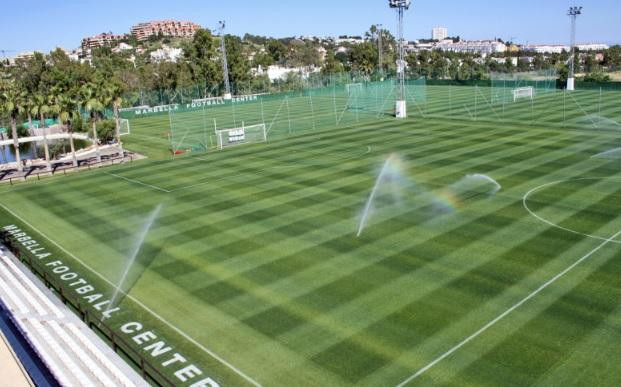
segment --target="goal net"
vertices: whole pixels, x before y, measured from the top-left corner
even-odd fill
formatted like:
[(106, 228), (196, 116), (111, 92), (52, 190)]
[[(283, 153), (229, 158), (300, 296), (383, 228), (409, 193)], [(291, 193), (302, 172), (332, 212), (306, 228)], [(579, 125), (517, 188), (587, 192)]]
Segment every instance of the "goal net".
[(216, 130), (216, 135), (219, 149), (222, 149), (237, 145), (262, 142), (267, 141), (266, 128), (265, 124), (260, 124), (245, 126), (242, 122), (242, 127), (218, 130)]
[(352, 109), (360, 110), (364, 107), (362, 105), (363, 93), (363, 83), (351, 83), (345, 85), (345, 89), (347, 94), (347, 109)]
[(119, 131), (121, 136), (128, 135), (130, 134), (130, 124), (128, 119), (120, 119), (120, 126)]
[(534, 89), (531, 85), (526, 87), (522, 87), (518, 88), (512, 90), (513, 97), (513, 101), (515, 102), (520, 99), (526, 98), (531, 99), (533, 99), (534, 95)]
[[(557, 74), (555, 69), (543, 70), (526, 72), (508, 73), (491, 73), (491, 100), (492, 104), (501, 104), (517, 100), (521, 98), (534, 98), (536, 93), (538, 95), (554, 92), (556, 88), (556, 84)], [(526, 90), (522, 91), (517, 90), (532, 88), (532, 96)]]

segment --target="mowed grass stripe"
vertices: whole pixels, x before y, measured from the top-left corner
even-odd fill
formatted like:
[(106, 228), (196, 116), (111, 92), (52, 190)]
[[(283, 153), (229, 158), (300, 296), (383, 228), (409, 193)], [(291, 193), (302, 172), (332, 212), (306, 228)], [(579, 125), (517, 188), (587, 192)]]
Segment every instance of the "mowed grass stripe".
[[(413, 232), (431, 239), (448, 231), (443, 228), (425, 228), (424, 223), (412, 222), (416, 209), (396, 217), (391, 217), (372, 224), (366, 245), (338, 244), (338, 240), (350, 233), (348, 224), (356, 223), (354, 217), (346, 213), (356, 211), (353, 195), (365, 196), (372, 181), (373, 169), (385, 156), (381, 153), (397, 149), (409, 159), (426, 163), (425, 167), (414, 171), (416, 178), (431, 187), (442, 187), (471, 167), (498, 175), (506, 191), (499, 196), (503, 204), (516, 203), (522, 189), (538, 181), (590, 173), (609, 174), (615, 171), (613, 164), (584, 159), (591, 150), (600, 150), (605, 139), (591, 141), (586, 132), (572, 131), (567, 132), (520, 128), (525, 136), (516, 135), (515, 128), (502, 124), (460, 121), (442, 125), (441, 119), (415, 125), (413, 134), (411, 121), (386, 130), (390, 137), (374, 148), (369, 157), (341, 162), (333, 153), (345, 153), (348, 147), (339, 145), (339, 129), (332, 130), (326, 138), (321, 134), (309, 133), (303, 143), (295, 143), (294, 138), (280, 142), (281, 150), (258, 146), (241, 148), (208, 156), (214, 167), (238, 170), (246, 164), (253, 164), (248, 173), (257, 173), (256, 177), (239, 174), (217, 184), (176, 192), (167, 199), (170, 210), (154, 230), (157, 241), (154, 246), (167, 246), (145, 278), (172, 277), (171, 282), (161, 282), (162, 291), (169, 290), (169, 300), (200, 290), (213, 298), (199, 311), (200, 300), (194, 297), (190, 303), (200, 315), (225, 308), (234, 316), (245, 319), (255, 311), (294, 298), (302, 310), (303, 324), (282, 323), (285, 330), (272, 339), (236, 324), (245, 339), (260, 344), (255, 353), (269, 349), (273, 359), (286, 353), (296, 353), (294, 364), (300, 371), (308, 365), (315, 375), (321, 375), (322, 361), (304, 362), (302, 358), (314, 358), (359, 332), (360, 326), (353, 329), (330, 325), (329, 320), (315, 321), (350, 309), (349, 318), (355, 320), (356, 310), (364, 307), (360, 300), (385, 292), (386, 285), (357, 286), (368, 283), (375, 267), (385, 284), (400, 281), (399, 271), (412, 269), (406, 255), (389, 260), (390, 266), (372, 266), (378, 259), (383, 260), (387, 251), (396, 249), (388, 243)], [(72, 219), (75, 226), (129, 213), (140, 219), (143, 208), (138, 198), (146, 193), (155, 202), (163, 196), (104, 177), (98, 181), (108, 186), (99, 196), (94, 188), (74, 197), (76, 205), (63, 206), (65, 210), (83, 212), (94, 205), (98, 207), (97, 217), (88, 221)], [(506, 220), (498, 213), (488, 221), (498, 226), (486, 245), (477, 243), (445, 245), (455, 252), (473, 254), (486, 248), (496, 257), (500, 250), (491, 248), (506, 231), (513, 229), (523, 232), (513, 240), (528, 240), (536, 231), (518, 227), (528, 217), (516, 208), (504, 215), (518, 218), (504, 226)], [(134, 164), (155, 179), (184, 182), (194, 174), (209, 178), (217, 173), (181, 159), (169, 164)], [(363, 348), (362, 356), (378, 355), (369, 368), (376, 371), (367, 380), (381, 374), (390, 379), (400, 372), (394, 372), (416, 356), (408, 355), (402, 360), (395, 360), (402, 349), (377, 350), (379, 340)], [(220, 253), (221, 267), (237, 269), (233, 262), (249, 261), (241, 266), (246, 269), (240, 282), (222, 282), (220, 277), (228, 271), (215, 270), (207, 255), (210, 249)], [(269, 168), (293, 160), (289, 153), (296, 148), (302, 160), (326, 154), (325, 164), (265, 172)], [(496, 212), (499, 208), (472, 201), (462, 217)], [(592, 206), (586, 211), (592, 224), (598, 224), (600, 209), (613, 205), (614, 200), (610, 198), (597, 207)], [(126, 205), (120, 205), (110, 198), (122, 188), (138, 197)], [(424, 256), (448, 258), (444, 244), (429, 244)], [(347, 127), (348, 136), (361, 143), (375, 133), (356, 133)], [(118, 220), (114, 219), (99, 230), (110, 237)], [(396, 250), (410, 251), (416, 243), (407, 238)], [(215, 312), (211, 331), (222, 322), (231, 320)], [(479, 136), (481, 144), (458, 140), (471, 130), (473, 140)], [(222, 348), (233, 337), (227, 334), (214, 344)], [(329, 275), (313, 282), (310, 273), (322, 271)], [(144, 295), (149, 282), (142, 282), (135, 291)], [(391, 313), (387, 308), (379, 308), (377, 317), (384, 318)], [(246, 309), (247, 301), (258, 295), (259, 303)], [(310, 333), (310, 346), (304, 346), (302, 332)], [(494, 230), (474, 222), (471, 230)], [(239, 353), (239, 360), (246, 365), (252, 356)], [(279, 373), (257, 370), (269, 380)], [(204, 341), (211, 335), (190, 329)], [(86, 178), (73, 185), (76, 190), (90, 180)], [(352, 368), (341, 380), (352, 381)], [(246, 243), (259, 248), (254, 254), (248, 250)], [(503, 138), (501, 131), (509, 131), (513, 138)], [(180, 161), (182, 169), (166, 168)], [(198, 280), (202, 272), (206, 278), (205, 287)], [(373, 319), (363, 314), (365, 327)], [(44, 195), (55, 195), (53, 190), (38, 192)], [(428, 263), (418, 262), (421, 268), (430, 269)], [(181, 246), (172, 246), (176, 234)], [(328, 306), (322, 311), (322, 294)], [(460, 274), (450, 271), (447, 280)], [(45, 211), (44, 199), (40, 198), (41, 210)], [(369, 121), (365, 127), (371, 129), (376, 125)], [(474, 239), (466, 232), (462, 240)], [(203, 224), (211, 225), (206, 231), (200, 229)], [(357, 262), (350, 267), (338, 263)], [(493, 134), (480, 132), (491, 127)], [(364, 342), (353, 340), (354, 348)], [(435, 127), (427, 132), (425, 124)], [(238, 351), (237, 344), (228, 351)], [(179, 322), (187, 328), (190, 322)], [(318, 329), (307, 329), (318, 323)], [(347, 279), (353, 286), (347, 289)], [(552, 155), (547, 161), (544, 153)]]
[[(618, 253), (617, 249), (611, 250), (609, 246), (605, 246), (589, 259), (588, 263), (583, 263), (540, 294), (529, 301), (518, 310), (522, 313), (512, 313), (510, 319), (505, 319), (493, 328), (496, 334), (488, 334), (482, 335), (469, 344), (468, 348), (453, 354), (453, 360), (450, 366), (446, 363), (439, 363), (420, 381), (431, 378), (437, 379), (450, 378), (463, 367), (472, 364), (506, 338), (536, 317), (550, 305), (554, 304), (565, 294), (582, 281), (585, 276), (594, 271), (603, 263), (610, 259), (613, 254)], [(523, 288), (522, 295), (515, 292), (509, 292), (501, 297), (504, 304), (508, 306), (523, 298), (525, 294), (566, 269), (580, 258), (591, 252), (598, 243), (591, 238), (586, 238), (571, 251), (564, 255), (575, 258), (557, 259), (541, 270), (538, 278), (530, 278)], [(416, 353), (429, 353), (429, 347), (437, 347), (433, 350), (440, 354), (439, 344), (452, 341), (455, 343), (464, 338), (463, 326), (468, 322), (472, 327), (473, 331), (485, 323), (486, 319), (496, 317), (491, 307), (494, 303), (489, 303), (484, 310), (474, 311), (472, 315), (460, 322), (462, 329), (452, 328), (435, 337), (428, 339), (423, 348), (417, 348)], [(547, 336), (550, 343), (543, 342), (530, 348), (528, 353), (533, 352), (535, 359), (543, 355), (536, 352), (551, 351), (548, 355), (553, 357), (544, 362), (544, 366), (555, 359), (569, 354), (554, 350), (558, 345), (556, 340), (563, 341), (562, 318), (555, 325), (557, 329), (538, 333)], [(513, 358), (519, 373), (522, 369), (520, 364), (530, 360), (523, 357)], [(529, 375), (522, 375), (516, 379), (527, 379)], [(535, 344), (527, 339), (522, 344)], [(512, 373), (502, 375), (512, 378)], [(534, 368), (536, 374), (539, 367)], [(607, 229), (612, 225), (606, 225)], [(494, 367), (498, 370), (496, 363)]]

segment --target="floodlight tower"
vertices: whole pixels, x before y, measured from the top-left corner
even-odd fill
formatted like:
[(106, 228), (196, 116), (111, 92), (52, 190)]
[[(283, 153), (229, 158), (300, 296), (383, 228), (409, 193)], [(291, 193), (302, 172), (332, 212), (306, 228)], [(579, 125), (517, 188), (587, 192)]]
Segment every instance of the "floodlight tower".
[(574, 76), (575, 72), (574, 66), (575, 58), (576, 30), (576, 22), (577, 16), (582, 14), (582, 6), (574, 6), (569, 8), (568, 15), (571, 19), (571, 33), (570, 42), (571, 46), (570, 69), (569, 76), (567, 82), (567, 90), (572, 91), (574, 90), (574, 84), (575, 80)]
[(396, 103), (396, 118), (406, 118), (407, 116), (405, 92), (405, 74), (406, 66), (404, 49), (403, 18), (405, 10), (409, 9), (412, 0), (388, 0), (390, 8), (393, 8), (397, 10), (398, 20), (398, 36), (399, 58), (397, 61), (397, 68), (399, 83), (399, 90)]
[(226, 50), (224, 30), (225, 28), (225, 21), (219, 21), (219, 27), (220, 25), (219, 31), (221, 39), (221, 50), (222, 58), (223, 74), (223, 78), (225, 86), (225, 90), (224, 99), (228, 100), (232, 99), (231, 91), (229, 74), (228, 69), (228, 64)]

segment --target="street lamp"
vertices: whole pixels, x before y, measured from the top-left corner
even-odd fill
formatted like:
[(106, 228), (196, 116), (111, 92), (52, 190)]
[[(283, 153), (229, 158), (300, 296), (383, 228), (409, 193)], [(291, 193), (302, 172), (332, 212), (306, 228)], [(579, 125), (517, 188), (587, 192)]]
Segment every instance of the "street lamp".
[(568, 15), (571, 19), (571, 35), (570, 39), (571, 43), (570, 71), (567, 83), (567, 90), (572, 91), (575, 89), (575, 71), (574, 67), (575, 57), (576, 23), (577, 16), (582, 14), (582, 6), (574, 6), (569, 8)]
[(399, 58), (397, 61), (397, 69), (399, 84), (399, 90), (396, 103), (396, 118), (406, 118), (407, 116), (405, 92), (405, 74), (406, 66), (404, 49), (403, 24), (403, 17), (405, 10), (409, 9), (412, 0), (389, 0), (389, 7), (397, 10), (398, 18), (398, 36)]

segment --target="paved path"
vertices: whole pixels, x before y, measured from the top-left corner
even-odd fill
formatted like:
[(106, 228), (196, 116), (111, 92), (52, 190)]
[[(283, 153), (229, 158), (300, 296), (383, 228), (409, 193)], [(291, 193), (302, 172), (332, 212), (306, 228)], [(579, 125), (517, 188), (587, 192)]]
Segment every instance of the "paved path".
[(8, 344), (7, 340), (1, 331), (0, 334), (0, 387), (28, 387), (33, 385), (29, 377), (16, 356)]

